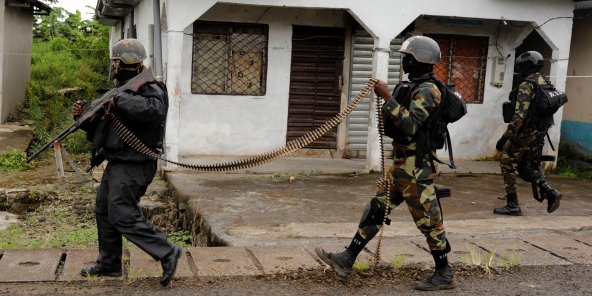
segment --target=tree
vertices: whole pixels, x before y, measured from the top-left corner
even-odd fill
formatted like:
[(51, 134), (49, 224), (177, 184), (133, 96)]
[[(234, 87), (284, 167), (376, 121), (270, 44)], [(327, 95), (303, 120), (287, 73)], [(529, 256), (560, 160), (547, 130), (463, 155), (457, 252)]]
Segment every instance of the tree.
[[(49, 15), (36, 16), (33, 31), (33, 39), (31, 77), (27, 90), (23, 116), (33, 121), (35, 137), (31, 146), (34, 149), (48, 141), (51, 137), (72, 121), (69, 110), (72, 103), (77, 100), (90, 101), (97, 97), (110, 87), (110, 83), (107, 78), (109, 67), (109, 28), (100, 24), (95, 20), (82, 20), (80, 12), (70, 13), (59, 7), (54, 7)], [(80, 143), (71, 143), (71, 146), (83, 147)], [(77, 89), (73, 92), (64, 92), (63, 89)], [(82, 141), (81, 137), (73, 137)]]

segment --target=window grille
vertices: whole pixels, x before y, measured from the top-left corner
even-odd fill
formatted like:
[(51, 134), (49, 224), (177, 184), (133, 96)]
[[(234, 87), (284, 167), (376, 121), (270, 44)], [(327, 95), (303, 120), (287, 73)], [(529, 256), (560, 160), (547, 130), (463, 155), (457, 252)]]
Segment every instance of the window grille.
[(191, 91), (195, 94), (246, 95), (264, 95), (266, 91), (267, 49), (268, 25), (246, 24), (198, 21), (194, 23), (192, 70)]
[(437, 79), (445, 83), (455, 85), (455, 90), (459, 92), (468, 103), (482, 103), (483, 101), (487, 60), (488, 38), (484, 37), (461, 36), (451, 35), (428, 35), (432, 38), (437, 41), (440, 47), (442, 56), (441, 62), (434, 67), (434, 71)]

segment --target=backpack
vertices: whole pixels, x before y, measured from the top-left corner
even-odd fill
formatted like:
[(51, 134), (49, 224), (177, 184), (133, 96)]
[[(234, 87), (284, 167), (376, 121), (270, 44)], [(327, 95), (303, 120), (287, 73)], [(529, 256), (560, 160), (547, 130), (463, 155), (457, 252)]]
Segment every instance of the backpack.
[[(555, 149), (548, 133), (548, 129), (554, 124), (553, 120), (553, 116), (558, 110), (562, 106), (568, 101), (567, 95), (563, 92), (556, 89), (552, 84), (552, 83), (545, 79), (545, 85), (539, 85), (538, 82), (529, 80), (523, 80), (532, 84), (535, 90), (535, 94), (533, 99), (530, 104), (528, 115), (523, 126), (536, 129), (545, 132), (547, 139), (552, 150), (555, 151)], [(510, 92), (509, 101), (503, 103), (502, 108), (503, 118), (505, 123), (510, 123), (515, 112), (517, 101), (517, 88)]]
[[(441, 92), (441, 103), (432, 112), (423, 124), (421, 130), (414, 136), (417, 143), (416, 158), (416, 166), (420, 167), (426, 152), (447, 147), (449, 154), (450, 164), (446, 164), (452, 168), (456, 168), (454, 162), (450, 137), (447, 126), (450, 123), (456, 122), (467, 113), (466, 102), (458, 92), (453, 89), (453, 86), (444, 84), (431, 76), (430, 78), (416, 81), (399, 83), (395, 88), (392, 97), (405, 107), (409, 108), (411, 101), (411, 95), (417, 86), (424, 82), (429, 81), (435, 84)], [(403, 144), (410, 143), (413, 139), (399, 132), (387, 113), (383, 113), (385, 135), (393, 138), (395, 142)], [(445, 163), (429, 154), (432, 167), (434, 167), (433, 162), (435, 160), (440, 163)]]
[[(560, 107), (567, 103), (568, 99), (565, 93), (556, 89), (547, 79), (544, 85), (539, 85), (537, 82), (529, 80), (523, 80), (532, 84), (535, 90), (535, 95), (530, 105), (529, 111), (529, 117), (538, 117), (540, 118), (533, 118), (533, 122), (544, 118), (541, 117), (547, 117), (556, 113)], [(514, 114), (517, 102), (517, 89), (514, 89), (510, 94), (508, 102), (504, 102), (502, 106), (502, 114), (505, 123), (510, 123)], [(530, 110), (534, 110), (532, 116)]]

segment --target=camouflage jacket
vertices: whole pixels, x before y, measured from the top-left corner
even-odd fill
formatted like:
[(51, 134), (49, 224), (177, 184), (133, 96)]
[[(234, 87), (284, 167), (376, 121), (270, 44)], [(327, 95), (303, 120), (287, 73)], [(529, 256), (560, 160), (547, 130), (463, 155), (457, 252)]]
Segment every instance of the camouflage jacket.
[[(408, 108), (398, 103), (394, 98), (385, 104), (382, 112), (386, 112), (400, 132), (412, 139), (410, 143), (405, 146), (394, 143), (393, 144), (397, 150), (416, 150), (416, 142), (414, 138), (415, 134), (420, 130), (423, 124), (433, 111), (441, 102), (441, 93), (436, 84), (428, 80), (420, 83), (411, 93), (411, 97), (410, 104)], [(417, 79), (418, 80), (430, 78), (429, 73)]]
[(518, 87), (515, 111), (511, 121), (508, 125), (506, 132), (503, 134), (507, 138), (518, 138), (530, 134), (536, 133), (537, 131), (523, 127), (527, 119), (530, 105), (535, 96), (536, 91), (532, 83), (528, 82), (536, 82), (540, 85), (544, 85), (545, 81), (540, 73), (533, 73), (524, 78), (528, 81), (523, 81)]

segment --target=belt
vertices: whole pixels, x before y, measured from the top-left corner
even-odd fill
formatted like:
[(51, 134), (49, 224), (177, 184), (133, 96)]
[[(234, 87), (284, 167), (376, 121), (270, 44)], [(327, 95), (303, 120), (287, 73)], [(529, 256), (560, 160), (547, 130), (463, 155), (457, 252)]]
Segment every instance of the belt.
[(416, 152), (416, 150), (398, 150), (400, 151), (395, 151), (395, 158), (400, 159), (402, 159), (407, 158), (411, 156), (415, 156)]

